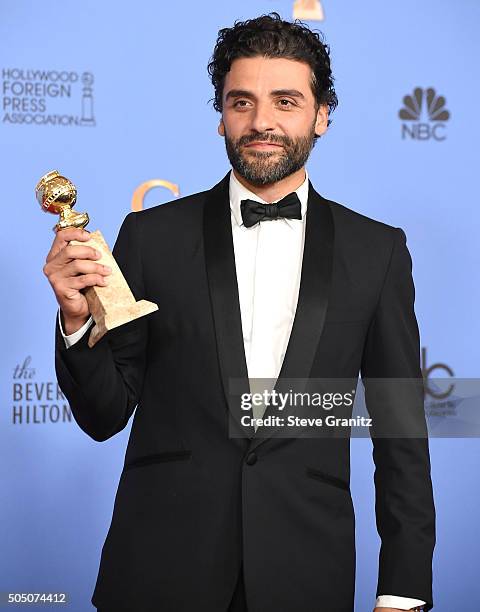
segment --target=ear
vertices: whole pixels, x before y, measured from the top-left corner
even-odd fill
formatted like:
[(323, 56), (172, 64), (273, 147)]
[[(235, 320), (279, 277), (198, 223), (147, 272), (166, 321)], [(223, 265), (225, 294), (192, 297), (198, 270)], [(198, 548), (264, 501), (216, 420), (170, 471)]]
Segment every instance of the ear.
[(219, 135), (223, 137), (225, 136), (225, 129), (223, 121), (223, 120), (221, 117), (219, 125), (217, 129)]
[(328, 125), (328, 106), (325, 104), (323, 104), (318, 107), (316, 122), (315, 125), (315, 133), (318, 137), (322, 135), (326, 132)]

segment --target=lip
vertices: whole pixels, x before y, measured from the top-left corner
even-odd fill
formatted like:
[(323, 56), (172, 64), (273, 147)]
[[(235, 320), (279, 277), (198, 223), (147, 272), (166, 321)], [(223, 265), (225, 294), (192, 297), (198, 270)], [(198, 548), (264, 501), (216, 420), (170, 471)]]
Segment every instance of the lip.
[(248, 148), (253, 148), (265, 149), (276, 148), (283, 148), (282, 145), (276, 144), (277, 143), (261, 142), (254, 142), (246, 145), (244, 145)]

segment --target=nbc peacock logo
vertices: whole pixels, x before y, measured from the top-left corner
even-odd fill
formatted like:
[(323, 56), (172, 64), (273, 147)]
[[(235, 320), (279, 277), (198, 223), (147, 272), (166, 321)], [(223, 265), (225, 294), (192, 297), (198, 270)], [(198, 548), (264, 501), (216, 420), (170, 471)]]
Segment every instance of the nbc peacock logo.
[(411, 138), (409, 139), (423, 141), (433, 139), (439, 141), (445, 140), (446, 136), (445, 132), (446, 128), (445, 122), (450, 119), (450, 112), (446, 108), (446, 100), (444, 96), (437, 94), (434, 88), (430, 87), (425, 89), (417, 87), (412, 94), (406, 95), (403, 99), (404, 106), (400, 110), (398, 114), (400, 119), (404, 121), (402, 124), (402, 139)]

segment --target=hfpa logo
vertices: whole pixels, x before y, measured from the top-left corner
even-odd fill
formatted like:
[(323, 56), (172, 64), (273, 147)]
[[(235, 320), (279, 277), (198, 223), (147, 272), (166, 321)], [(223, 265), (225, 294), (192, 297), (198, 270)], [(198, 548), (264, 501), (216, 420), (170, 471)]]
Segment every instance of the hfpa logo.
[(400, 118), (409, 123), (402, 123), (402, 139), (409, 138), (416, 140), (426, 140), (433, 139), (439, 141), (446, 140), (445, 131), (446, 127), (444, 122), (449, 120), (450, 116), (450, 112), (445, 108), (446, 100), (444, 96), (438, 96), (433, 88), (423, 89), (417, 86), (414, 90), (412, 95), (406, 95), (403, 99), (404, 106), (398, 113)]

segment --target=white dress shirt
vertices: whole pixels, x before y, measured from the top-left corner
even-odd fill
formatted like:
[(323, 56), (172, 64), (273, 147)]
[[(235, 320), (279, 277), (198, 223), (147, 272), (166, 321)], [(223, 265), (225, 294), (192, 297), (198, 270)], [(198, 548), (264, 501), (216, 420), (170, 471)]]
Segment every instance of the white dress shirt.
[[(304, 246), (308, 192), (308, 174), (305, 169), (305, 179), (296, 191), (301, 204), (301, 220), (281, 218), (263, 221), (248, 229), (243, 225), (240, 206), (241, 200), (250, 199), (265, 203), (262, 199), (242, 185), (231, 170), (229, 188), (232, 231), (244, 346), (249, 379), (264, 378), (277, 380), (281, 369), (292, 327), (298, 299)], [(376, 607), (390, 607), (406, 610), (426, 603), (420, 600), (402, 597), (383, 595), (376, 599)], [(79, 340), (92, 324), (91, 317), (83, 327), (73, 334), (64, 337), (67, 349)]]
[(241, 200), (250, 199), (267, 203), (239, 183), (232, 170), (230, 174), (230, 200), (232, 231), (246, 361), (249, 378), (277, 379), (281, 369), (292, 327), (298, 299), (304, 243), (305, 219), (308, 196), (308, 176), (296, 191), (301, 204), (302, 220), (281, 218), (263, 221), (247, 229), (243, 224), (240, 207)]

